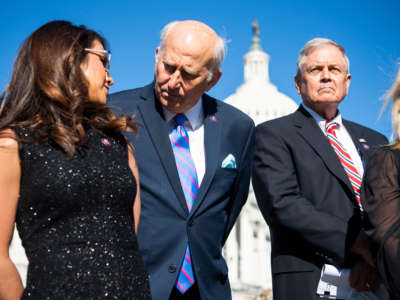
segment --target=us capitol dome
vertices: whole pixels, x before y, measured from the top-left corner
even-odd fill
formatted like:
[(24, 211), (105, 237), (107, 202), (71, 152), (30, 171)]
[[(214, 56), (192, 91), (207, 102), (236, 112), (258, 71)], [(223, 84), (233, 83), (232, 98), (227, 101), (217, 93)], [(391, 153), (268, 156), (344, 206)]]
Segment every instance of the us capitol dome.
[[(267, 300), (272, 299), (272, 284), (270, 254), (271, 249), (269, 229), (258, 208), (252, 186), (250, 186), (248, 199), (223, 249), (223, 253), (228, 265), (233, 300)], [(230, 104), (239, 109), (251, 117), (257, 125), (265, 121), (280, 117), (294, 112), (298, 106), (291, 98), (278, 91), (277, 87), (269, 81), (269, 55), (262, 50), (259, 37), (260, 33), (258, 22), (254, 20), (252, 26), (253, 35), (250, 49), (248, 53), (244, 55), (244, 83), (237, 88), (235, 93), (226, 98), (225, 102)]]
[(258, 23), (255, 19), (252, 26), (253, 30), (253, 36), (249, 52), (244, 57), (244, 81), (242, 85), (237, 88), (236, 92), (225, 99), (225, 102), (230, 104), (241, 110), (251, 117), (257, 125), (265, 121), (283, 116), (294, 112), (298, 106), (293, 100), (284, 94), (278, 91), (277, 87), (269, 81), (269, 55), (262, 50), (259, 36), (260, 32)]

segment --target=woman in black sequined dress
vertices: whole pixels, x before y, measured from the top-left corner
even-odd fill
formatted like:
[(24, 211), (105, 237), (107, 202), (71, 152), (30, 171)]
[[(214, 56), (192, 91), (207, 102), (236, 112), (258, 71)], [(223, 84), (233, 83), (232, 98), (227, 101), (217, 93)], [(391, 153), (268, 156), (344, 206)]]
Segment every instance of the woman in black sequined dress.
[[(5, 93), (0, 99), (3, 103), (0, 112), (0, 299), (150, 299), (148, 276), (140, 256), (135, 233), (140, 216), (140, 202), (138, 190), (138, 174), (132, 147), (128, 145), (121, 132), (125, 130), (136, 130), (136, 124), (128, 117), (117, 118), (105, 105), (108, 88), (114, 83), (109, 74), (110, 53), (104, 49), (105, 40), (94, 31), (62, 21), (54, 21), (44, 25), (29, 36), (22, 46), (15, 63), (11, 81)], [(14, 265), (7, 254), (13, 229), (15, 221), (29, 261), (27, 280), (25, 290)]]

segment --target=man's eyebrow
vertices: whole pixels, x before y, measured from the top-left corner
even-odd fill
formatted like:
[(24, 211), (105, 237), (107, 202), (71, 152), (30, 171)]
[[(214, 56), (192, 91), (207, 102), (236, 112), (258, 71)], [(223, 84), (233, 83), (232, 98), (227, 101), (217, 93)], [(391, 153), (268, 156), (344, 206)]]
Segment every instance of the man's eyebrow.
[(183, 69), (182, 67), (183, 71), (191, 75), (199, 75), (200, 73), (200, 71), (193, 71), (187, 68), (183, 67)]
[(314, 63), (312, 64), (311, 64), (307, 66), (306, 65), (306, 69), (310, 69), (314, 68), (318, 67), (316, 68), (321, 67), (322, 67), (322, 64), (318, 63)]
[(169, 58), (163, 57), (162, 60), (162, 62), (168, 64), (168, 65), (172, 65), (172, 63), (167, 59)]

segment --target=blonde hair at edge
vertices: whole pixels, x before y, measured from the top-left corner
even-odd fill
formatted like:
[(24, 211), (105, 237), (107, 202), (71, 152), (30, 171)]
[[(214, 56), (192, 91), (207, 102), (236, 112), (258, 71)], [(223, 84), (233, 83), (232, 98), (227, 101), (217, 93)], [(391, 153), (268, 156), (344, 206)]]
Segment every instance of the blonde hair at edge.
[(382, 112), (385, 109), (391, 98), (393, 98), (392, 106), (391, 110), (392, 118), (392, 138), (395, 138), (393, 144), (394, 148), (400, 149), (400, 67), (396, 77), (396, 78), (391, 88), (388, 92), (386, 96), (386, 100), (382, 108)]

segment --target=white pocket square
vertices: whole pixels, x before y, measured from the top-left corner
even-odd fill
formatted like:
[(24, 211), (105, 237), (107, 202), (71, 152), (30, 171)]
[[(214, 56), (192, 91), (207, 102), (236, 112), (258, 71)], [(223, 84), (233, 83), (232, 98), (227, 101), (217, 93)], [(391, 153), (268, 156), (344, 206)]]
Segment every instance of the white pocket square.
[(224, 168), (229, 168), (236, 169), (237, 167), (235, 157), (231, 154), (229, 154), (223, 161), (221, 167)]

